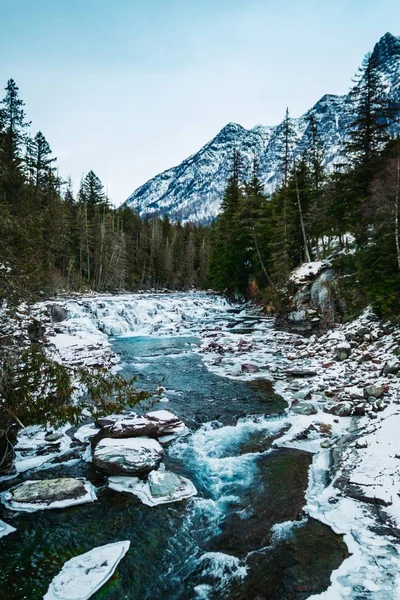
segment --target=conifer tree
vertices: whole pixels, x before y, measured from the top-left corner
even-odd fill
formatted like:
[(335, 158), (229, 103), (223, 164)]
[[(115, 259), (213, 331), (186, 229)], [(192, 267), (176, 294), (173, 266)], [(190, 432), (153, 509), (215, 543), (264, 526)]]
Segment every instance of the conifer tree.
[(104, 192), (104, 187), (97, 175), (91, 170), (90, 170), (84, 178), (81, 184), (79, 192), (79, 201), (92, 207), (102, 203), (106, 201), (106, 196)]

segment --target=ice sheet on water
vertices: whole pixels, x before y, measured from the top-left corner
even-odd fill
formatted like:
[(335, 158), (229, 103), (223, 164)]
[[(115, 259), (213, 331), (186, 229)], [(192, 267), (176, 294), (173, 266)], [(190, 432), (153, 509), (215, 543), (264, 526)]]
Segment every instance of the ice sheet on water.
[(118, 565), (129, 549), (130, 545), (130, 541), (121, 541), (95, 548), (86, 553), (73, 558), (66, 562), (61, 571), (53, 580), (43, 600), (87, 600), (98, 590), (99, 590), (114, 573)]
[(15, 532), (16, 530), (14, 527), (6, 523), (0, 519), (0, 538), (4, 537), (9, 534)]

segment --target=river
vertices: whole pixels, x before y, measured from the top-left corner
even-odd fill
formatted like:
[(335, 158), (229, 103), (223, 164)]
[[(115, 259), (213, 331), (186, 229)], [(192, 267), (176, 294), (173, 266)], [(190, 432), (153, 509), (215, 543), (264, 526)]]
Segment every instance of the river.
[[(103, 544), (122, 539), (131, 539), (131, 549), (110, 581), (92, 597), (96, 600), (189, 600), (194, 599), (271, 600), (303, 600), (328, 588), (331, 573), (348, 556), (344, 542), (327, 527), (303, 514), (311, 454), (299, 450), (275, 447), (272, 443), (287, 431), (286, 401), (274, 392), (270, 381), (263, 377), (251, 382), (230, 378), (209, 371), (198, 351), (200, 340), (197, 334), (200, 330), (217, 326), (235, 328), (238, 333), (257, 331), (257, 318), (234, 314), (228, 307), (210, 322), (209, 314), (194, 315), (186, 333), (154, 331), (145, 335), (114, 335), (111, 349), (119, 356), (123, 375), (137, 375), (137, 386), (151, 390), (160, 385), (164, 386), (163, 399), (154, 407), (167, 409), (178, 415), (190, 428), (191, 434), (167, 447), (165, 463), (167, 468), (193, 480), (199, 496), (184, 502), (154, 507), (146, 507), (134, 496), (115, 492), (107, 488), (105, 477), (96, 472), (90, 463), (82, 461), (46, 469), (46, 476), (84, 476), (98, 488), (99, 501), (58, 511), (43, 511), (35, 514), (21, 513), (12, 520), (18, 532), (0, 541), (0, 596), (9, 600), (40, 600), (52, 578), (69, 558)], [(44, 473), (38, 470), (23, 474), (23, 479), (41, 479)]]

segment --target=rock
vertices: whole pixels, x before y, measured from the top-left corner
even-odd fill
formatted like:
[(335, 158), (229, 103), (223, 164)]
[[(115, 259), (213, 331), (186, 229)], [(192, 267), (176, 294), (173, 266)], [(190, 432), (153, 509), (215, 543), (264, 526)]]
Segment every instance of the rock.
[(364, 395), (364, 398), (368, 399), (370, 397), (376, 398), (380, 398), (384, 395), (385, 391), (383, 386), (377, 385), (370, 385), (365, 387), (363, 391)]
[(16, 530), (15, 528), (9, 525), (0, 519), (0, 538), (4, 537), (9, 534), (15, 532)]
[(385, 364), (383, 368), (383, 374), (385, 375), (392, 374), (396, 375), (400, 370), (400, 362), (399, 360), (395, 358), (395, 359), (391, 360), (386, 363)]
[(20, 510), (30, 512), (43, 509), (63, 508), (96, 500), (95, 488), (90, 483), (83, 479), (65, 478), (59, 478), (59, 479), (27, 481), (1, 494), (2, 501), (6, 507), (12, 510)]
[(357, 449), (361, 449), (369, 447), (368, 446), (368, 441), (365, 439), (361, 439), (363, 438), (359, 439), (355, 442), (355, 446)]
[(332, 433), (332, 426), (331, 424), (321, 423), (319, 427), (320, 427), (320, 433), (324, 435), (331, 435)]
[(312, 396), (311, 391), (309, 388), (305, 388), (296, 392), (294, 395), (297, 400), (310, 400)]
[(294, 413), (302, 415), (313, 415), (318, 413), (318, 410), (313, 404), (305, 402), (298, 402), (291, 405), (291, 409)]
[(370, 333), (371, 333), (369, 329), (365, 327), (361, 327), (355, 332), (355, 336), (362, 339), (365, 337), (363, 336), (370, 335)]
[(314, 370), (304, 368), (304, 369), (299, 368), (297, 369), (289, 369), (285, 371), (286, 375), (293, 377), (310, 377), (318, 375), (318, 372)]
[(95, 448), (100, 440), (106, 438), (118, 439), (140, 437), (146, 437), (155, 439), (159, 437), (173, 435), (175, 436), (185, 434), (188, 430), (182, 421), (171, 412), (164, 410), (150, 412), (143, 416), (133, 414), (123, 418), (114, 419), (111, 424), (105, 424), (92, 439), (92, 448)]
[(320, 443), (320, 447), (323, 448), (330, 448), (332, 445), (332, 441), (327, 439), (325, 439)]
[(187, 429), (183, 422), (177, 417), (172, 413), (166, 410), (159, 410), (146, 413), (145, 418), (149, 419), (152, 422), (156, 423), (158, 430), (157, 436), (165, 435), (186, 433)]
[(93, 464), (101, 470), (112, 475), (121, 474), (128, 474), (145, 473), (157, 468), (163, 457), (164, 452), (162, 447), (158, 441), (145, 437), (133, 437), (135, 438), (119, 439), (105, 438), (100, 440), (93, 453)]
[(51, 319), (53, 323), (58, 323), (64, 321), (68, 316), (68, 311), (63, 307), (57, 304), (53, 304), (48, 306), (48, 311)]
[(337, 360), (343, 361), (350, 357), (351, 353), (351, 347), (349, 343), (347, 342), (342, 342), (336, 346), (334, 350), (335, 356)]
[(59, 432), (49, 432), (48, 434), (47, 432), (44, 439), (48, 442), (55, 442), (59, 440), (63, 437), (63, 433)]
[(158, 434), (158, 428), (157, 424), (144, 417), (134, 416), (119, 420), (110, 425), (107, 425), (101, 428), (92, 441), (92, 445), (96, 445), (98, 441), (104, 438), (110, 438), (117, 439), (139, 437), (147, 437), (156, 438)]
[(126, 492), (134, 494), (146, 505), (152, 506), (185, 500), (197, 494), (197, 491), (191, 480), (167, 471), (153, 471), (149, 474), (147, 482), (143, 481), (136, 477), (109, 477), (109, 487), (115, 491)]
[(99, 429), (104, 427), (111, 426), (116, 422), (116, 419), (114, 419), (109, 417), (107, 418), (99, 418), (94, 422), (94, 426)]
[(66, 562), (58, 575), (53, 579), (43, 600), (87, 600), (100, 589), (113, 574), (120, 562), (127, 552), (130, 546), (130, 541), (119, 541), (99, 547), (93, 549), (86, 553), (75, 557)]
[(245, 373), (256, 373), (259, 371), (259, 367), (257, 365), (246, 363), (245, 363), (241, 365), (241, 371)]
[(353, 404), (349, 402), (343, 401), (344, 402), (339, 402), (330, 407), (324, 410), (330, 414), (336, 415), (337, 416), (344, 417), (351, 416), (353, 412), (354, 408), (353, 409)]

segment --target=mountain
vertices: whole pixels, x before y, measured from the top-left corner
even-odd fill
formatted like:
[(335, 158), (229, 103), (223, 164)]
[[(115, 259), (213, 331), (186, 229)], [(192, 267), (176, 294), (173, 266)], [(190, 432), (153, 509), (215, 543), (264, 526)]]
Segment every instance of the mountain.
[[(258, 159), (260, 176), (264, 184), (266, 193), (272, 193), (280, 179), (277, 136), (282, 125), (272, 126), (258, 125), (251, 129), (246, 129), (237, 123), (229, 123), (206, 145), (179, 165), (167, 170), (156, 176), (134, 191), (125, 204), (142, 215), (167, 214), (172, 220), (208, 222), (218, 214), (223, 192), (230, 171), (230, 160), (235, 146), (243, 156), (245, 169), (249, 172), (254, 156)], [(331, 170), (338, 160), (347, 125), (352, 118), (347, 96), (328, 95), (324, 96), (306, 113), (293, 121), (296, 134), (294, 155), (301, 155), (310, 146), (310, 134), (307, 116), (313, 111), (325, 152), (326, 169)], [(388, 97), (400, 107), (400, 38), (387, 32), (375, 46), (373, 52), (377, 59)]]

